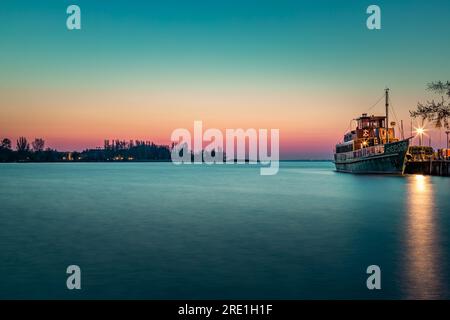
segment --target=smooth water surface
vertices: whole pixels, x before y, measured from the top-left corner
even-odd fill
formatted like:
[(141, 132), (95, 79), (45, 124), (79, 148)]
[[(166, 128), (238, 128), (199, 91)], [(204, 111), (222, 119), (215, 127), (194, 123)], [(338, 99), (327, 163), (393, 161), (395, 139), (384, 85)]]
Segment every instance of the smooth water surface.
[[(336, 173), (332, 162), (282, 162), (279, 173), (274, 176), (260, 176), (258, 166), (240, 165), (188, 165), (176, 166), (170, 163), (83, 163), (49, 164), (0, 164), (0, 298), (120, 298), (157, 299), (273, 298), (277, 299), (380, 298), (449, 298), (450, 260), (450, 179), (441, 177), (356, 175)], [(82, 290), (66, 290), (66, 267), (73, 264), (80, 265), (82, 272)], [(371, 264), (380, 265), (382, 290), (370, 292), (366, 287), (366, 268)]]

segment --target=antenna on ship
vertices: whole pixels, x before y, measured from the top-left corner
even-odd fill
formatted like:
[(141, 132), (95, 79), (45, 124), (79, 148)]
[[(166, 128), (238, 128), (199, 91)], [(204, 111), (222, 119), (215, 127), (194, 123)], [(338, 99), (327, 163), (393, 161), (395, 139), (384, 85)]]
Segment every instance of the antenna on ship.
[(386, 143), (389, 143), (389, 88), (386, 88), (385, 91), (385, 97), (386, 115)]

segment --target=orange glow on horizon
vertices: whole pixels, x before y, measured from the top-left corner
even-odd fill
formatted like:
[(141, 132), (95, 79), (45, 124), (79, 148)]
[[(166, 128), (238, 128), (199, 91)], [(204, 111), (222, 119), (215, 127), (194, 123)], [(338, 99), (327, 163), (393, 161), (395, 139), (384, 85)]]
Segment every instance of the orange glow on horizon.
[(288, 154), (299, 157), (304, 153), (306, 157), (331, 158), (335, 143), (341, 140), (350, 119), (361, 113), (361, 105), (367, 104), (367, 100), (362, 94), (341, 91), (325, 96), (308, 85), (298, 85), (298, 87), (276, 88), (235, 87), (221, 88), (206, 86), (187, 85), (183, 87), (161, 87), (113, 89), (53, 89), (44, 87), (23, 90), (13, 89), (0, 91), (0, 137), (8, 137), (14, 141), (20, 136), (24, 136), (31, 140), (37, 137), (45, 139), (48, 146), (60, 150), (81, 150), (103, 146), (104, 139), (137, 140), (151, 141), (158, 144), (170, 144), (170, 136), (173, 130), (179, 128), (193, 129), (194, 120), (202, 120), (205, 128), (216, 128), (220, 130), (231, 128), (280, 129), (280, 151), (282, 156)]

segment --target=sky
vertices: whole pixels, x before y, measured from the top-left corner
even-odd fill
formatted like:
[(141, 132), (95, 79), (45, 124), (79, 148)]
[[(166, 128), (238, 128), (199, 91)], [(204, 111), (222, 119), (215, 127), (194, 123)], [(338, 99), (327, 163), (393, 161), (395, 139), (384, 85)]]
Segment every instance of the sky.
[[(331, 159), (335, 143), (341, 140), (351, 120), (369, 109), (383, 94), (385, 87), (390, 87), (394, 113), (390, 119), (404, 120), (405, 131), (409, 132), (409, 111), (415, 108), (418, 102), (436, 97), (426, 90), (426, 83), (438, 80), (450, 80), (450, 0), (419, 1), (415, 0), (366, 1), (360, 0), (239, 0), (157, 0), (153, 1), (45, 0), (36, 1), (2, 0), (0, 4), (0, 138), (7, 137), (13, 140), (20, 136), (45, 138), (47, 146), (61, 150), (80, 150), (102, 146), (104, 139), (140, 139), (169, 144), (172, 131), (178, 128), (193, 130), (194, 120), (201, 120), (205, 128), (280, 129), (280, 152), (283, 159)], [(382, 30), (369, 30), (366, 26), (366, 8), (372, 4), (380, 5)], [(68, 30), (66, 26), (66, 9), (71, 3), (81, 7), (81, 30)], [(435, 130), (431, 133), (433, 146), (444, 146), (446, 134)], [(384, 114), (384, 103), (379, 103), (369, 113)]]

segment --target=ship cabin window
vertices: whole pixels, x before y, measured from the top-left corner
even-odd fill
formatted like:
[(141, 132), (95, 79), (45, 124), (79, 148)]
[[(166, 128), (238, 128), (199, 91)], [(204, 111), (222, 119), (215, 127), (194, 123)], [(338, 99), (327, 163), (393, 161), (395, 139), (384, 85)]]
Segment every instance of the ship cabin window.
[(346, 145), (341, 145), (336, 147), (336, 153), (343, 153), (353, 151), (353, 144), (348, 144)]
[(358, 129), (368, 129), (368, 128), (372, 129), (385, 127), (385, 119), (373, 118), (366, 117), (368, 118), (361, 117), (363, 118), (358, 119)]
[(358, 124), (358, 129), (364, 129), (369, 127), (369, 119), (365, 118), (366, 119), (360, 119)]
[(345, 134), (344, 138), (344, 142), (347, 142), (353, 140), (353, 137), (355, 133), (355, 131), (352, 131), (350, 132), (346, 134)]

